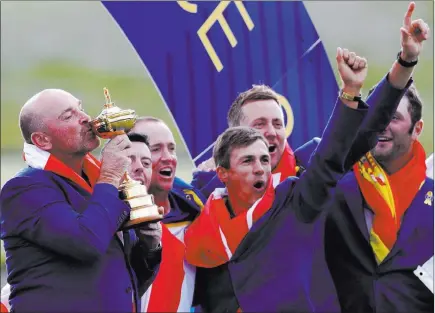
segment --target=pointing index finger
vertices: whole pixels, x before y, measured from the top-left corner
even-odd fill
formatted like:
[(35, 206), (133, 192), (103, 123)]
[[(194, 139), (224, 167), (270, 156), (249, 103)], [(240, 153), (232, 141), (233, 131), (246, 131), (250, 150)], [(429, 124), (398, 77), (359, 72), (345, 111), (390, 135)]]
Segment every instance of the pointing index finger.
[(405, 15), (404, 20), (404, 26), (408, 28), (411, 24), (411, 17), (413, 12), (415, 8), (415, 3), (413, 2), (411, 2), (408, 7), (408, 9)]

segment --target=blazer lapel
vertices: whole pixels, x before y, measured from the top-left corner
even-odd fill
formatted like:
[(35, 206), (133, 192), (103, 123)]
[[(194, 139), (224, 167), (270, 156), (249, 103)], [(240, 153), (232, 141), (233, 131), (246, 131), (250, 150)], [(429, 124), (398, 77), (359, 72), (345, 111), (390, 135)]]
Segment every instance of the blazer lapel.
[[(275, 236), (275, 232), (274, 230), (279, 224), (283, 223), (284, 218), (282, 213), (286, 211), (290, 212), (290, 210), (281, 210), (280, 201), (276, 199), (275, 200), (270, 210), (257, 220), (240, 243), (232, 257), (231, 260), (239, 260), (247, 258), (253, 252), (261, 250), (263, 245), (264, 244), (269, 241), (271, 237)], [(277, 219), (277, 215), (279, 215), (281, 219)]]
[[(417, 239), (411, 237), (419, 237), (419, 233), (432, 227), (432, 234), (433, 232), (433, 223), (434, 213), (433, 200), (427, 203), (425, 201), (429, 192), (433, 193), (433, 184), (428, 184), (428, 180), (427, 180), (414, 198), (409, 207), (404, 214), (397, 239), (392, 249), (383, 262), (384, 263), (395, 256), (401, 249), (405, 245), (409, 245), (411, 242)], [(433, 243), (429, 245), (433, 247)], [(424, 238), (420, 239), (424, 241)]]
[(345, 176), (340, 183), (340, 188), (342, 191), (348, 207), (357, 225), (360, 232), (368, 243), (369, 241), (369, 233), (367, 229), (364, 212), (364, 201), (356, 179), (353, 172), (351, 172)]

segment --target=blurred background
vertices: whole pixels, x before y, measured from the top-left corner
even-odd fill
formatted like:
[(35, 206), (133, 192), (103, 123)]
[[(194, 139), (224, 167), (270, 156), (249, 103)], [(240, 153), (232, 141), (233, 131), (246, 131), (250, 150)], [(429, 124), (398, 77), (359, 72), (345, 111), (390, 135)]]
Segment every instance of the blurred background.
[[(151, 115), (161, 118), (171, 127), (177, 142), (178, 166), (177, 175), (190, 182), (193, 163), (173, 120), (148, 74), (146, 68), (123, 33), (99, 1), (1, 1), (1, 186), (24, 165), (21, 157), (22, 141), (18, 125), (18, 114), (21, 107), (32, 95), (46, 88), (62, 88), (82, 99), (85, 110), (92, 116), (100, 114), (104, 102), (103, 87), (108, 87), (115, 103), (120, 107), (135, 109), (138, 115)], [(388, 72), (400, 48), (400, 28), (408, 5), (408, 1), (308, 1), (305, 5), (324, 45), (333, 68), (335, 69), (335, 53), (338, 46), (348, 48), (367, 58), (369, 62), (369, 71), (364, 93)], [(433, 78), (433, 37), (426, 44), (413, 77), (424, 101), (424, 129), (421, 139), (428, 156), (433, 152), (434, 83)], [(433, 1), (417, 1), (413, 18), (422, 18), (428, 23), (433, 33)], [(5, 284), (4, 255), (1, 248), (1, 286)], [(94, 155), (99, 156), (99, 149)]]

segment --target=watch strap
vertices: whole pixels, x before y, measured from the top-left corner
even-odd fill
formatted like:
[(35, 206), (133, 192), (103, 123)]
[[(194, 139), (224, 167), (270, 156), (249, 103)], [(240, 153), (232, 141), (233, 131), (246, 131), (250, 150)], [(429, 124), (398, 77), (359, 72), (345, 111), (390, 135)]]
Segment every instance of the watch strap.
[(339, 93), (339, 97), (346, 100), (351, 101), (361, 101), (361, 94), (357, 96), (354, 96), (350, 94), (345, 92), (341, 89), (340, 89)]
[(402, 59), (401, 56), (401, 52), (400, 50), (397, 56), (397, 60), (400, 65), (404, 67), (409, 68), (414, 66), (418, 63), (418, 59), (412, 62), (408, 62)]

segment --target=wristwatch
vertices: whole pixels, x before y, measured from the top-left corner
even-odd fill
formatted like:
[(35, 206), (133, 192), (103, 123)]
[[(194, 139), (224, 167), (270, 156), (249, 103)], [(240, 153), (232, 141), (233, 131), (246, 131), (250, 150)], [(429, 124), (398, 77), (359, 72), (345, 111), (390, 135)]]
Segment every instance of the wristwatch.
[(360, 96), (354, 96), (345, 92), (341, 89), (340, 89), (339, 93), (339, 97), (346, 100), (351, 101), (357, 101), (357, 102), (361, 101), (361, 94), (358, 95)]
[(404, 67), (409, 68), (414, 66), (418, 63), (418, 59), (412, 62), (408, 62), (402, 59), (401, 56), (401, 51), (399, 51), (397, 56), (397, 60), (400, 65)]

